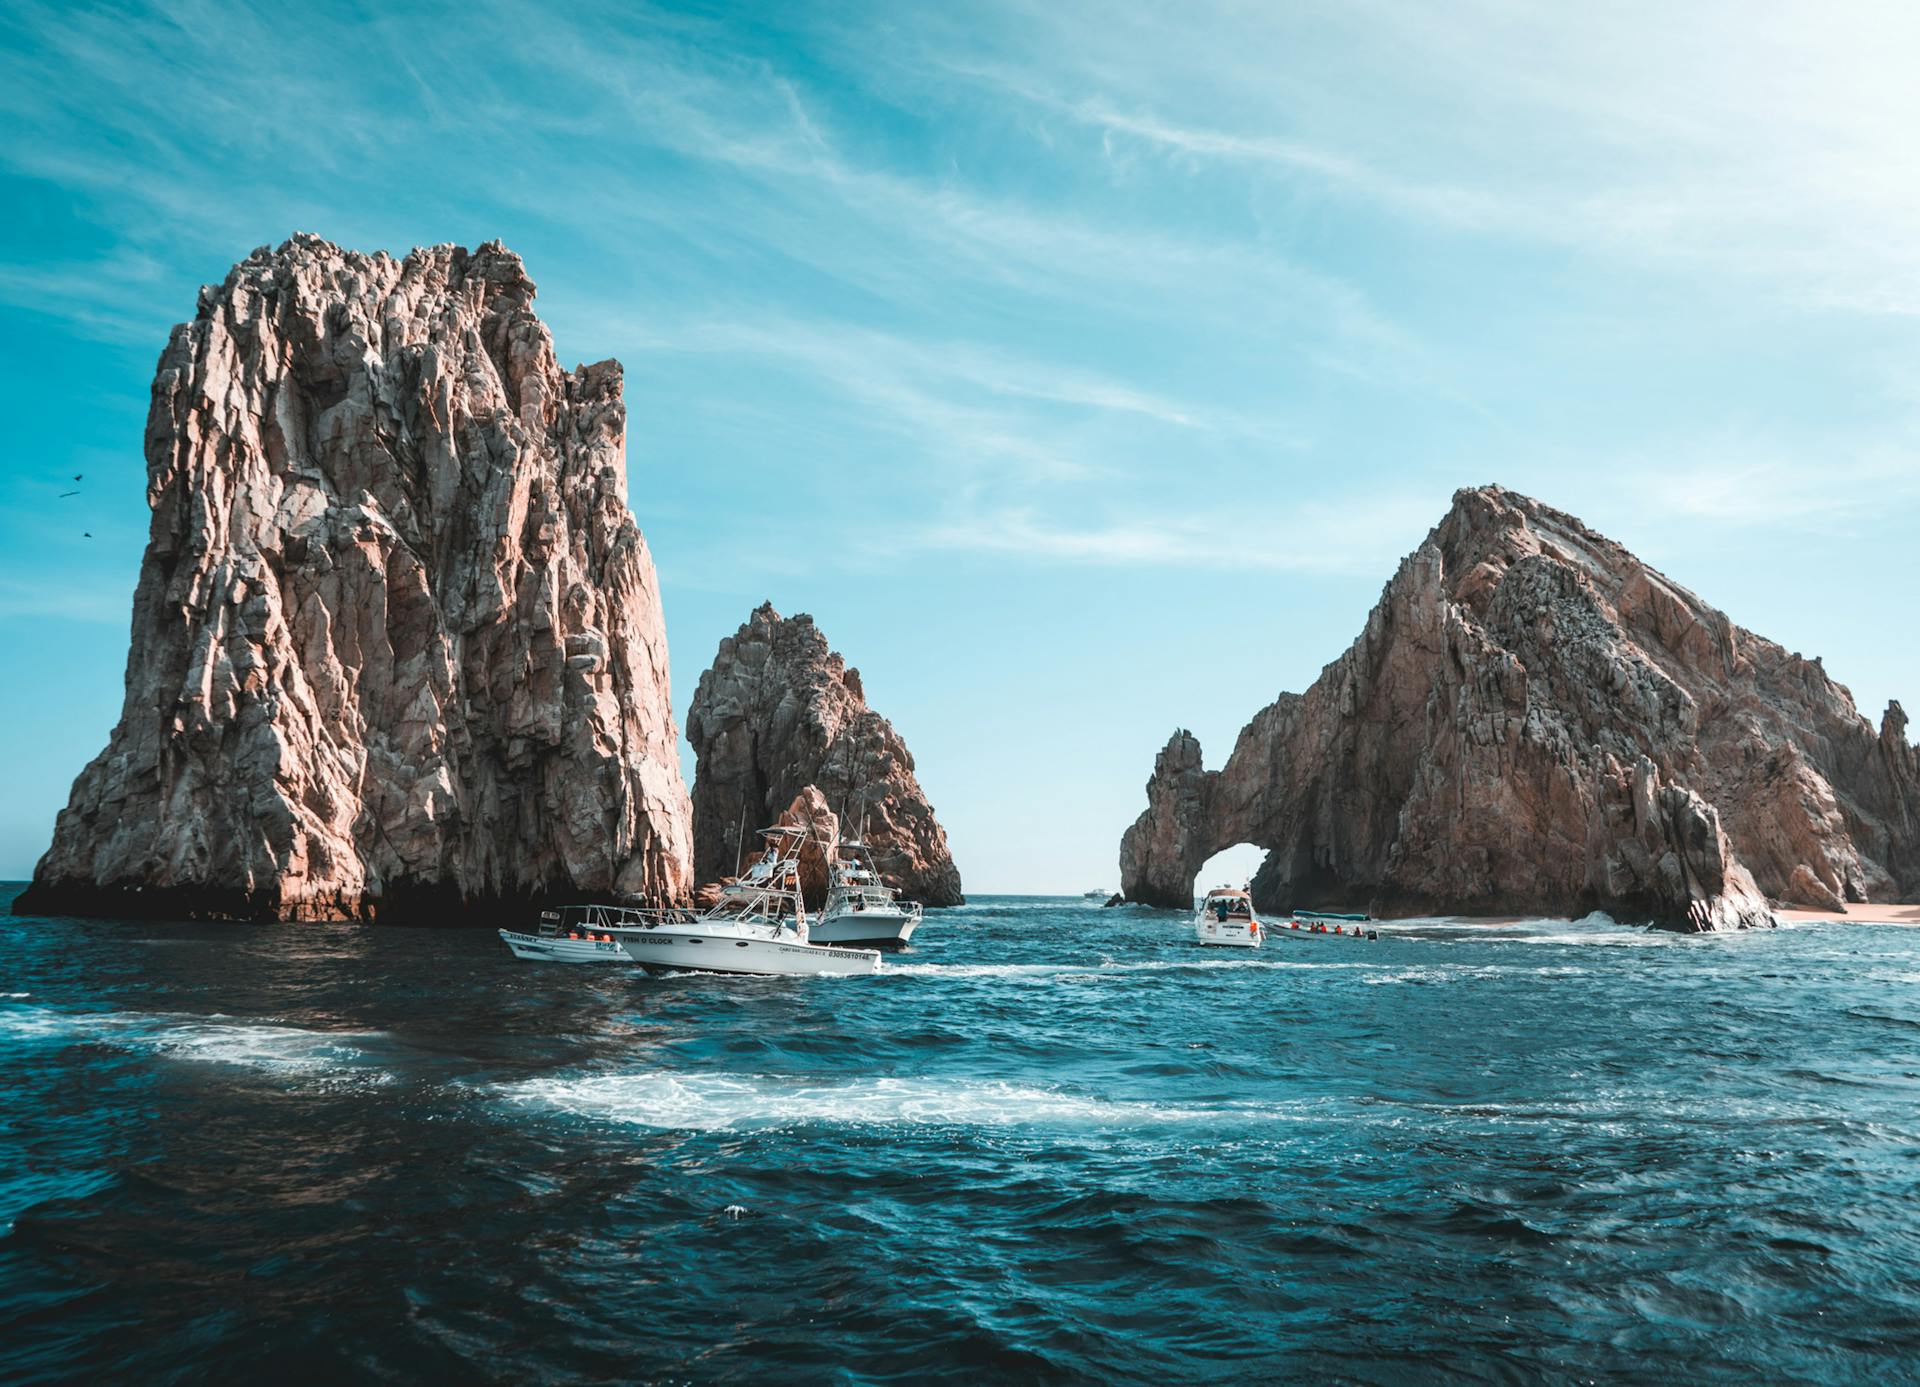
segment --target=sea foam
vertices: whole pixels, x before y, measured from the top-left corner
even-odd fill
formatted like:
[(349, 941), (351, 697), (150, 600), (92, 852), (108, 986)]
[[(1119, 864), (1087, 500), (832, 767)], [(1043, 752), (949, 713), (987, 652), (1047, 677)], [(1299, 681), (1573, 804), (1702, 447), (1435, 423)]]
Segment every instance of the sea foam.
[(529, 1079), (501, 1087), (500, 1093), (510, 1101), (586, 1117), (663, 1130), (698, 1131), (776, 1129), (809, 1125), (1018, 1127), (1061, 1126), (1121, 1129), (1283, 1117), (1276, 1108), (1169, 1106), (1146, 1101), (1107, 1099), (1007, 1081), (946, 1081), (884, 1077), (825, 1083), (764, 1075), (657, 1072)]
[(177, 1061), (238, 1066), (289, 1076), (356, 1074), (362, 1081), (387, 1082), (392, 1076), (377, 1068), (362, 1047), (372, 1034), (320, 1031), (278, 1024), (244, 1021), (225, 1016), (195, 1017), (137, 1012), (81, 1012), (29, 1006), (0, 1008), (0, 1034), (17, 1040), (61, 1044), (93, 1043), (152, 1053)]

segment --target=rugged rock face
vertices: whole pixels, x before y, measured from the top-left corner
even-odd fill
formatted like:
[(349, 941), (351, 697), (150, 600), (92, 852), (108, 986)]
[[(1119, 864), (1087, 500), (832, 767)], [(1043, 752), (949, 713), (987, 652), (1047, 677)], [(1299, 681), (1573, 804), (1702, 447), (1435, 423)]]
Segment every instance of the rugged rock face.
[(509, 911), (543, 896), (619, 892), (665, 901), (690, 890), (691, 814), (677, 759), (663, 622), (652, 562), (625, 502), (622, 370), (616, 361), (562, 371), (520, 258), (496, 244), (416, 250), (403, 260), (352, 253), (305, 234), (254, 254), (201, 296), (195, 321), (176, 327), (158, 366), (146, 436), (152, 528), (136, 592), (123, 714), (106, 749), (81, 774), (21, 910), (290, 918), (442, 918), (441, 909)]
[(1302, 695), (1284, 694), (1252, 719), (1220, 772), (1203, 770), (1198, 742), (1183, 730), (1161, 752), (1148, 787), (1149, 807), (1121, 842), (1122, 887), (1131, 900), (1189, 906), (1196, 872), (1213, 852), (1243, 841), (1271, 850), (1252, 887), (1262, 908), (1369, 906), (1379, 913), (1608, 913), (1686, 928), (1729, 928), (1769, 921), (1768, 898), (1814, 906), (1920, 896), (1920, 752), (1906, 741), (1903, 710), (1890, 705), (1878, 735), (1818, 664), (1754, 635), (1572, 517), (1495, 486), (1458, 492), (1449, 513), (1390, 580), (1358, 640)]
[(941, 828), (915, 777), (913, 758), (890, 724), (867, 706), (858, 671), (846, 665), (806, 614), (786, 619), (764, 603), (734, 635), (722, 640), (712, 668), (702, 675), (687, 721), (687, 735), (697, 755), (693, 803), (696, 876), (705, 882), (735, 871), (737, 837), (744, 822), (748, 836), (809, 786), (817, 788), (833, 811), (856, 826), (864, 809), (867, 842), (887, 883), (931, 907), (962, 904), (961, 882)]

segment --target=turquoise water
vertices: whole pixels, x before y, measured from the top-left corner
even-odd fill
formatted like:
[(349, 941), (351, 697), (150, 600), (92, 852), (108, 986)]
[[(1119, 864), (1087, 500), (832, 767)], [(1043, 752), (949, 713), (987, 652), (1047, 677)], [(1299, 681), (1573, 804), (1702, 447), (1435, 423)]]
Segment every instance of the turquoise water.
[(0, 1380), (187, 1379), (746, 1382), (1103, 1381), (1904, 1381), (1920, 1351), (1920, 930), (1850, 924), (1693, 939), (1594, 924), (1390, 926), (1381, 941), (1280, 938), (1255, 956), (1197, 950), (1179, 915), (1008, 897), (931, 914), (914, 948), (878, 979), (681, 979), (513, 962), (483, 932), (0, 921)]

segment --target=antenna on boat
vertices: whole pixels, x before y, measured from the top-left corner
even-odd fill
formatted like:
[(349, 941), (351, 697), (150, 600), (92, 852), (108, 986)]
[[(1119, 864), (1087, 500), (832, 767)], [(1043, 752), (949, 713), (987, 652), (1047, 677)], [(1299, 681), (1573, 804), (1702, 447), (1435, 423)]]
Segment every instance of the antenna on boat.
[(746, 807), (743, 805), (740, 823), (736, 833), (736, 865), (734, 874), (736, 878), (740, 875), (744, 843), (744, 833), (746, 818)]

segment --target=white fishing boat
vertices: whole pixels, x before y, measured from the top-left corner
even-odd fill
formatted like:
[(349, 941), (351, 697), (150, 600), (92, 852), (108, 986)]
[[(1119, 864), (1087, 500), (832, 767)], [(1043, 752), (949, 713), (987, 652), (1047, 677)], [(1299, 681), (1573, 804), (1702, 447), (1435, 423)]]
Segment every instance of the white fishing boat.
[(923, 908), (919, 902), (903, 901), (881, 881), (861, 841), (839, 842), (829, 866), (829, 893), (821, 914), (810, 924), (809, 937), (812, 944), (860, 944), (883, 948), (905, 946), (922, 920)]
[(1082, 900), (1103, 902), (1109, 899), (1112, 893), (1099, 889), (1082, 892)]
[(765, 855), (740, 878), (724, 886), (719, 901), (703, 915), (691, 916), (669, 913), (611, 930), (624, 954), (650, 971), (690, 971), (768, 975), (869, 974), (880, 971), (879, 952), (813, 943), (799, 879), (798, 858), (807, 833), (801, 828), (779, 827), (762, 831), (769, 844)]
[(610, 931), (612, 924), (626, 922), (640, 913), (616, 907), (572, 906), (556, 911), (543, 911), (537, 934), (498, 929), (500, 938), (515, 957), (525, 960), (582, 964), (632, 963)]
[(1259, 948), (1262, 942), (1263, 927), (1254, 910), (1250, 894), (1244, 889), (1221, 886), (1209, 890), (1197, 911), (1194, 920), (1197, 941), (1202, 945), (1247, 948)]

